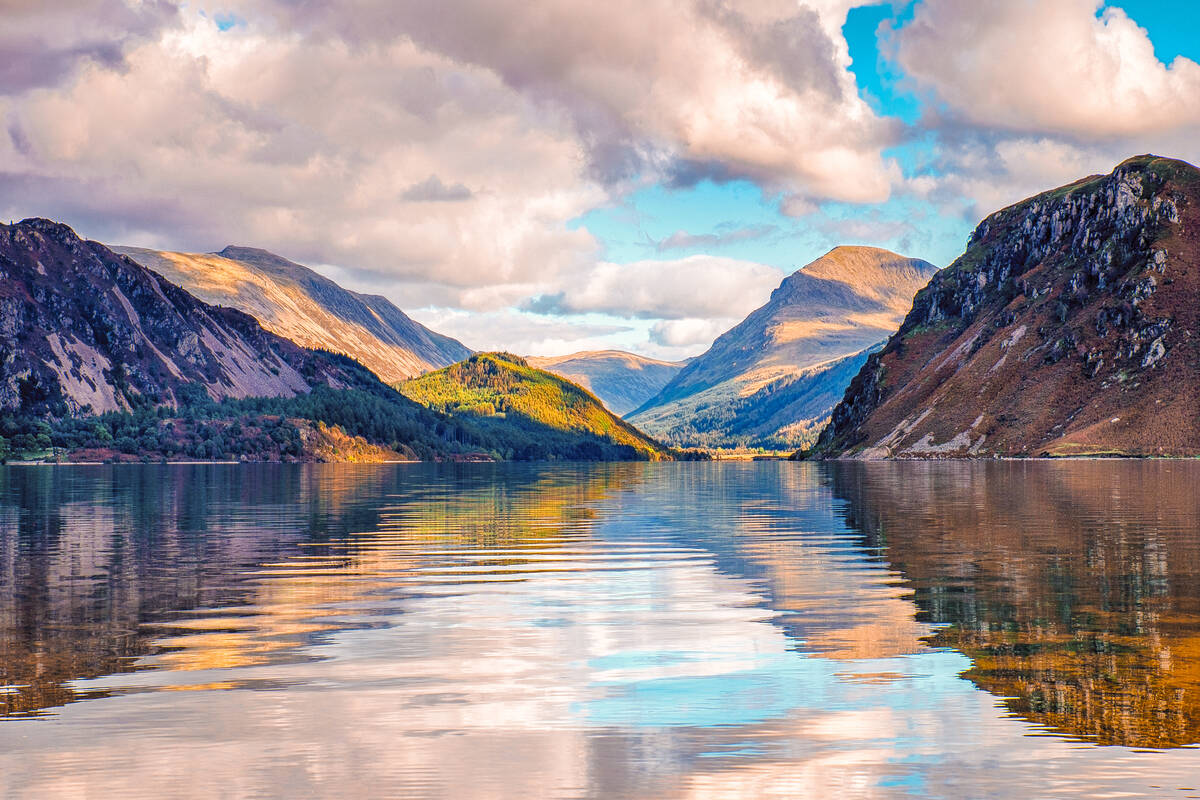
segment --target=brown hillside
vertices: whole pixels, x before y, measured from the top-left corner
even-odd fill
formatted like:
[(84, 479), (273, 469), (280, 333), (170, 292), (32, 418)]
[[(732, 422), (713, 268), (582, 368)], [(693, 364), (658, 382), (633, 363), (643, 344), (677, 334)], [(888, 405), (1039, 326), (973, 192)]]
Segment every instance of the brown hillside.
[(917, 294), (912, 311), (882, 351), (872, 356), (852, 383), (816, 447), (821, 454), (870, 458), (955, 456), (1200, 455), (1200, 340), (1200, 170), (1181, 161), (1144, 156), (1127, 160), (1108, 176), (1093, 176), (993, 213), (976, 228), (965, 253)]

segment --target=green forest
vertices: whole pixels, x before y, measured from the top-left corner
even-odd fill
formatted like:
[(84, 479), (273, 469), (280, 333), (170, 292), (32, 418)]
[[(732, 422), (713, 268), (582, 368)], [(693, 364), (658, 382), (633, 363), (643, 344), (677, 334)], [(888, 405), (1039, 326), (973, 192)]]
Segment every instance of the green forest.
[(301, 396), (213, 400), (201, 385), (186, 385), (177, 392), (177, 406), (145, 404), (128, 411), (74, 416), (8, 413), (0, 415), (0, 460), (37, 459), (103, 461), (126, 460), (203, 460), (298, 461), (314, 459), (305, 448), (302, 426), (319, 423), (417, 460), (484, 458), (503, 460), (641, 460), (671, 457), (671, 453), (612, 415), (582, 389), (547, 373), (507, 362), (498, 370), (494, 360), (478, 357), (433, 374), (438, 378), (410, 382), (403, 387), (412, 399), (377, 381), (365, 379), (355, 388), (338, 390), (323, 385)]

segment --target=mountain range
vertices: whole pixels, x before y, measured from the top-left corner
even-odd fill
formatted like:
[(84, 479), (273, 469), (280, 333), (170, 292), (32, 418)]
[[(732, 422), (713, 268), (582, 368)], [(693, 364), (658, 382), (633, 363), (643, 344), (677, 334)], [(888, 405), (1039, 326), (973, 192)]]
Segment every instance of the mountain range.
[(877, 248), (844, 246), (835, 248), (785, 279), (764, 305), (717, 339), (708, 351), (691, 361), (653, 397), (627, 416), (630, 421), (653, 435), (678, 446), (731, 447), (744, 446), (793, 447), (813, 438), (871, 348), (882, 343), (895, 329), (910, 308), (913, 296), (937, 269), (930, 263)]
[[(357, 361), (341, 353), (309, 348), (264, 329), (253, 317), (237, 309), (207, 304), (151, 269), (96, 242), (82, 240), (66, 225), (42, 219), (29, 219), (0, 229), (0, 456), (62, 450), (85, 459), (182, 458), (268, 460), (385, 460), (411, 458), (570, 458), (579, 460), (669, 458), (673, 455), (609, 413), (593, 395), (559, 377), (519, 364), (475, 356), (452, 369), (431, 373), (424, 384), (461, 394), (482, 387), (454, 382), (477, 372), (476, 366), (500, 366), (507, 380), (486, 414), (479, 400), (431, 408), (405, 397)], [(323, 303), (349, 298), (345, 317), (371, 302), (313, 278), (307, 271), (268, 255), (235, 251), (321, 290)], [(461, 346), (416, 326), (415, 333), (447, 349)], [(228, 272), (236, 262), (223, 256), (189, 263), (209, 263)], [(373, 312), (391, 309), (397, 325), (407, 319), (394, 308), (377, 304)], [(238, 276), (255, 276), (251, 270), (239, 268)], [(220, 285), (238, 285), (222, 276)]]
[(1192, 455), (1200, 452), (1199, 343), (1200, 169), (1180, 161), (1139, 155), (1118, 167), (1014, 204), (985, 218), (974, 231), (962, 256), (945, 269), (874, 247), (838, 247), (785, 279), (768, 301), (692, 360), (675, 364), (611, 350), (532, 360), (501, 353), (475, 354), (456, 340), (423, 328), (384, 298), (350, 292), (312, 270), (263, 250), (233, 246), (209, 255), (120, 248), (80, 239), (66, 224), (36, 218), (0, 227), (0, 456), (58, 449), (104, 457), (290, 459), (487, 458), (651, 459), (681, 457), (680, 447), (807, 447), (819, 457), (889, 458), (1112, 455)]
[(304, 266), (261, 249), (230, 246), (216, 253), (194, 254), (125, 247), (113, 248), (209, 303), (236, 308), (256, 318), (263, 327), (302, 346), (338, 352), (358, 360), (387, 383), (403, 380), (466, 358), (472, 351), (456, 340), (434, 332), (414, 321), (384, 297), (351, 292)]
[(1189, 455), (1200, 453), (1200, 302), (1200, 170), (1184, 162), (1142, 155), (1125, 161), (1110, 174), (1091, 176), (1002, 209), (983, 220), (973, 232), (965, 252), (917, 294), (912, 309), (881, 351), (871, 355), (851, 384), (818, 442), (816, 454), (862, 458), (976, 456)]

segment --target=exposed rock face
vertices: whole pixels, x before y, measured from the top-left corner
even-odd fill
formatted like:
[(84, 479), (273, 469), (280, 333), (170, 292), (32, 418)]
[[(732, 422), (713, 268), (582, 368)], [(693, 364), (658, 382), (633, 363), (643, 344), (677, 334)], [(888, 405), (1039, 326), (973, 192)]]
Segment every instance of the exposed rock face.
[(198, 383), (215, 399), (252, 396), (289, 396), (307, 391), (318, 382), (340, 387), (356, 380), (361, 369), (307, 350), (263, 330), (250, 316), (232, 309), (209, 306), (153, 272), (95, 242), (81, 240), (67, 225), (42, 219), (30, 219), (11, 226), (0, 225), (0, 409), (28, 413), (97, 413), (125, 409), (142, 402), (174, 404), (181, 386)]
[(623, 415), (640, 406), (656, 394), (684, 367), (683, 363), (661, 361), (622, 351), (607, 350), (582, 352), (560, 357), (531, 357), (527, 359), (530, 365), (559, 375), (589, 390), (601, 400), (609, 410), (618, 415)]
[(261, 249), (230, 246), (216, 254), (195, 254), (156, 251), (137, 248), (113, 248), (176, 283), (206, 302), (234, 307), (255, 317), (266, 329), (306, 347), (330, 350), (357, 359), (390, 384), (463, 360), (472, 352), (455, 339), (438, 334), (415, 322), (384, 297), (351, 292), (306, 267)]
[(1200, 220), (1200, 171), (1184, 162), (1145, 156), (1127, 160), (1108, 176), (1094, 176), (1006, 208), (985, 219), (971, 235), (966, 252), (917, 294), (911, 313), (881, 352), (871, 357), (851, 385), (817, 446), (823, 454), (887, 457), (1200, 453), (1197, 341), (1200, 283), (1197, 230)]
[(628, 417), (632, 422), (653, 435), (680, 446), (793, 446), (810, 441), (870, 348), (883, 342), (911, 308), (913, 296), (937, 269), (932, 264), (873, 247), (838, 247), (785, 279), (766, 304), (716, 340), (711, 348), (686, 366), (661, 392)]

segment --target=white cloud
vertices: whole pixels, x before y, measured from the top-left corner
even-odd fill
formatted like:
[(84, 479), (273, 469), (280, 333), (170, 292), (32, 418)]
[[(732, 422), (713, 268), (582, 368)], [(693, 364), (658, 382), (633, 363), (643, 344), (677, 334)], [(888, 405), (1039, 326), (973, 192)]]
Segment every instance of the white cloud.
[[(264, 247), (305, 263), (331, 265), (351, 287), (403, 297), (405, 305), (443, 303), (478, 309), (499, 308), (526, 297), (590, 287), (584, 305), (597, 305), (612, 265), (597, 264), (601, 248), (589, 232), (568, 223), (623, 191), (627, 179), (687, 181), (707, 176), (751, 178), (770, 191), (859, 201), (885, 198), (899, 173), (880, 153), (897, 132), (858, 98), (840, 29), (849, 1), (822, 0), (809, 8), (775, 0), (733, 4), (717, 0), (620, 0), (616, 6), (559, 0), (455, 0), (432, 5), (422, 0), (363, 0), (335, 6), (255, 0), (229, 0), (216, 9), (240, 21), (224, 32), (199, 7), (166, 2), (90, 0), (59, 14), (18, 2), (5, 20), (33, 20), (0, 32), (0, 53), (33, 52), (57, 35), (65, 51), (37, 80), (0, 80), (0, 111), (7, 128), (0, 139), (0, 216), (46, 215), (68, 221), (86, 235), (113, 242), (205, 251), (233, 243)], [(706, 272), (714, 280), (713, 295), (730, 290), (725, 281)]]
[(688, 319), (666, 320), (657, 322), (651, 327), (649, 339), (652, 343), (665, 347), (688, 351), (694, 354), (710, 346), (715, 339), (727, 330), (740, 322), (742, 318), (724, 318), (708, 319), (686, 318)]
[(622, 264), (602, 263), (590, 270), (583, 280), (554, 294), (543, 295), (527, 305), (530, 310), (546, 313), (568, 313), (599, 312), (628, 317), (679, 319), (694, 317), (740, 317), (764, 303), (786, 275), (779, 269), (758, 263), (708, 255), (695, 255), (675, 260), (646, 260)]
[(1027, 134), (1062, 134), (1084, 142), (1159, 133), (1200, 126), (1200, 64), (1180, 56), (1167, 66), (1157, 59), (1149, 35), (1117, 7), (1102, 8), (1103, 0), (979, 0), (967, 4), (956, 0), (923, 0), (915, 9), (913, 19), (891, 35), (891, 56), (916, 86), (931, 92), (957, 116), (975, 125)]
[(417, 309), (409, 313), (413, 318), (434, 329), (451, 335), (475, 350), (503, 350), (520, 355), (552, 356), (585, 350), (627, 347), (641, 338), (633, 326), (618, 321), (595, 318), (555, 319), (508, 309), (488, 312), (466, 312), (455, 309)]

